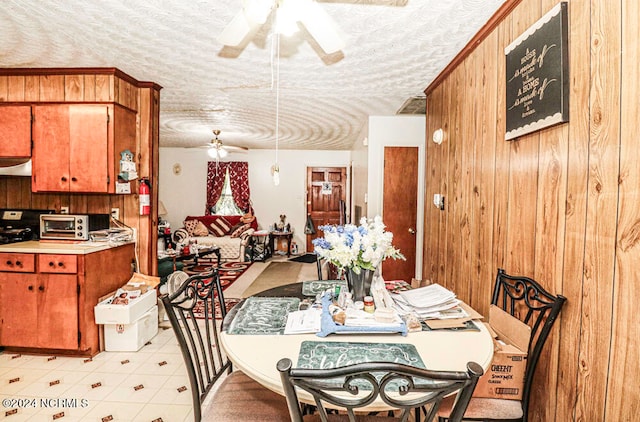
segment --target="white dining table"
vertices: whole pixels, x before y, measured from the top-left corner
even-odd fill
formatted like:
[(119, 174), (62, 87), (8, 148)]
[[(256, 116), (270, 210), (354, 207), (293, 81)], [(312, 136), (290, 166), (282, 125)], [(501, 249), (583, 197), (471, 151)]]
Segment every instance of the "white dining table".
[[(225, 329), (221, 334), (221, 343), (226, 353), (236, 369), (240, 369), (247, 375), (269, 389), (284, 396), (284, 392), (281, 382), (280, 374), (276, 367), (277, 362), (283, 358), (291, 359), (295, 368), (304, 341), (323, 342), (374, 343), (412, 344), (427, 369), (434, 370), (466, 371), (467, 362), (477, 362), (485, 370), (489, 367), (493, 354), (493, 339), (483, 323), (476, 321), (477, 330), (438, 330), (410, 332), (405, 336), (398, 333), (372, 334), (332, 334), (322, 338), (314, 334), (269, 334), (265, 335), (231, 334)], [(288, 285), (288, 289), (263, 292), (268, 296), (280, 296), (293, 295), (300, 294), (300, 286)], [(366, 409), (371, 411), (388, 410), (388, 406), (380, 400)], [(312, 397), (301, 392), (299, 398), (302, 402), (313, 404)], [(232, 319), (235, 313), (231, 312), (226, 319)], [(225, 326), (229, 327), (229, 321), (225, 319)]]

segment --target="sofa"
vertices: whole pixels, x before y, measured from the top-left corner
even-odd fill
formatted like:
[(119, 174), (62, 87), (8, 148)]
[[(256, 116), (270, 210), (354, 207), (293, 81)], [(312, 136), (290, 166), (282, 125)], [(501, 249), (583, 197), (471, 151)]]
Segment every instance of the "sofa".
[(200, 248), (207, 246), (216, 246), (220, 248), (222, 261), (242, 262), (246, 260), (245, 255), (245, 250), (250, 241), (252, 233), (258, 228), (258, 224), (255, 218), (250, 222), (244, 222), (241, 215), (228, 216), (212, 215), (207, 215), (203, 216), (187, 216), (183, 222), (184, 226), (174, 232), (173, 239), (176, 244), (182, 245), (190, 243), (195, 243)]

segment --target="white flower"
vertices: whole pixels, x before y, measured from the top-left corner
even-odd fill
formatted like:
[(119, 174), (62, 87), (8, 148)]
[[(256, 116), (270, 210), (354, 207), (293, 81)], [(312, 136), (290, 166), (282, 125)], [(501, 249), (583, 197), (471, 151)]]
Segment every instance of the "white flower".
[(362, 218), (359, 226), (348, 224), (341, 226), (334, 226), (330, 225), (320, 226), (319, 229), (324, 231), (324, 238), (313, 239), (315, 253), (328, 260), (339, 268), (349, 268), (358, 274), (362, 269), (375, 270), (386, 258), (405, 259), (398, 249), (392, 246), (393, 234), (385, 231), (385, 226), (380, 215), (372, 219)]

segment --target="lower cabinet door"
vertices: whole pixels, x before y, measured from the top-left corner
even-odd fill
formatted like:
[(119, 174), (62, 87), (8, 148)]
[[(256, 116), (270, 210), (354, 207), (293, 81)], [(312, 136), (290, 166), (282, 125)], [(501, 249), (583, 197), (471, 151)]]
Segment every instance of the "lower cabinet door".
[(38, 309), (37, 305), (38, 287), (37, 274), (13, 273), (2, 273), (0, 280), (0, 346), (36, 347), (38, 342)]
[(78, 333), (79, 328), (78, 319), (78, 304), (77, 275), (53, 274), (38, 274), (38, 321), (37, 325), (38, 337), (38, 346), (42, 348), (63, 349), (77, 349), (79, 344)]

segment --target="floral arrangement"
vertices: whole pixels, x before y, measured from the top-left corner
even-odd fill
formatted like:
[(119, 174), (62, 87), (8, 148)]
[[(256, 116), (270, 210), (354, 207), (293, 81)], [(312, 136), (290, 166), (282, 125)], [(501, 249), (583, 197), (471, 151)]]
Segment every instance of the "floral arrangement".
[(392, 246), (393, 233), (385, 231), (385, 227), (380, 216), (377, 216), (373, 219), (362, 218), (359, 227), (350, 223), (343, 226), (325, 225), (318, 228), (324, 232), (324, 238), (317, 238), (312, 241), (316, 254), (328, 260), (339, 268), (348, 268), (359, 275), (362, 269), (369, 270), (375, 270), (386, 258), (405, 259), (398, 249)]

